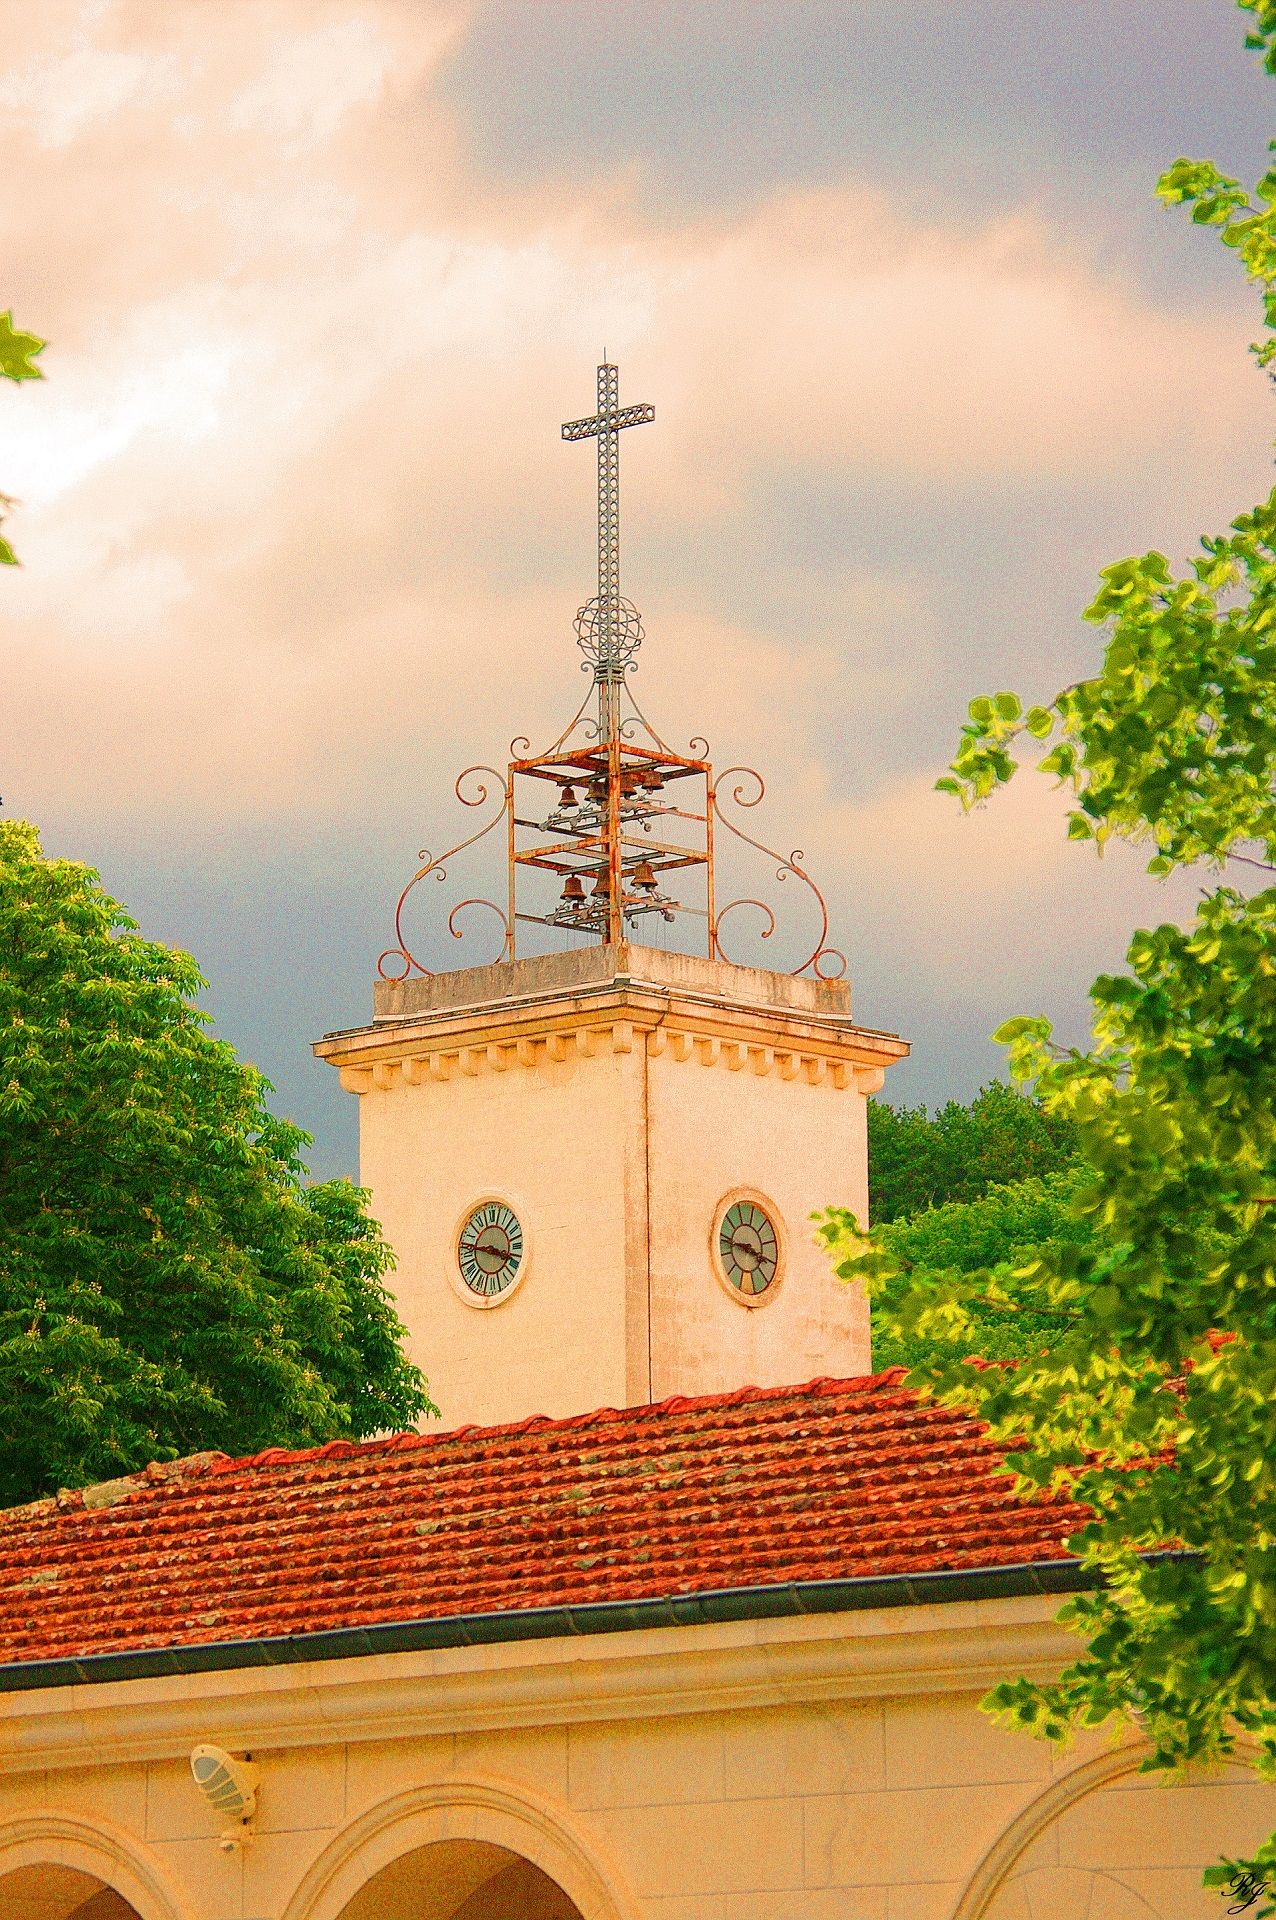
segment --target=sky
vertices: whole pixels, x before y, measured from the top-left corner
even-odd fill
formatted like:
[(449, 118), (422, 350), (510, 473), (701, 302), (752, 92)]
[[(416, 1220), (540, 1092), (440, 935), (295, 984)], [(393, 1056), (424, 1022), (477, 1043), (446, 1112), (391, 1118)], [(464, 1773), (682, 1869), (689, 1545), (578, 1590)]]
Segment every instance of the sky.
[[(308, 1052), (312, 1038), (368, 1018), (374, 968), (421, 846), (438, 850), (469, 830), (451, 783), (472, 760), (503, 762), (512, 735), (553, 738), (582, 696), (571, 617), (593, 588), (594, 450), (561, 443), (559, 422), (592, 410), (597, 359), (619, 363), (622, 399), (652, 401), (657, 422), (622, 439), (623, 583), (644, 614), (640, 698), (666, 738), (706, 735), (718, 766), (745, 760), (765, 773), (768, 842), (801, 849), (825, 889), (860, 1020), (913, 1043), (886, 1091), (904, 1103), (968, 1097), (999, 1069), (990, 1031), (1011, 1013), (1047, 1011), (1069, 1041), (1084, 1037), (1088, 982), (1120, 962), (1132, 928), (1191, 912), (1194, 884), (1151, 882), (1137, 854), (1065, 844), (1062, 797), (1029, 775), (975, 815), (935, 793), (970, 697), (1004, 686), (1044, 698), (1095, 663), (1102, 636), (1081, 619), (1103, 565), (1154, 546), (1176, 561), (1271, 488), (1272, 395), (1245, 350), (1259, 317), (1241, 273), (1212, 237), (1154, 203), (1155, 177), (1178, 153), (1207, 154), (1247, 178), (1263, 170), (1272, 94), (1225, 0), (662, 0), (2, 0), (0, 303), (48, 341), (44, 381), (0, 392), (0, 488), (20, 501), (4, 527), (25, 563), (0, 579), (0, 786), (7, 813), (36, 821), (49, 852), (89, 861), (148, 933), (196, 954), (217, 1031), (269, 1075), (276, 1106), (312, 1131), (317, 1174), (356, 1170), (356, 1102)], [(440, 966), (491, 958), (477, 923), (472, 945), (430, 944)]]

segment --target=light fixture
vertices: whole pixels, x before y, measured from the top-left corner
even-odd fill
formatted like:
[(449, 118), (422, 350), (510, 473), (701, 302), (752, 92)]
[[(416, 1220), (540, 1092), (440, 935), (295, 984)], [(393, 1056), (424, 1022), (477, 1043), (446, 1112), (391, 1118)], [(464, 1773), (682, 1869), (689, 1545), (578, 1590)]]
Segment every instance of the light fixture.
[(220, 1837), (219, 1844), (223, 1851), (232, 1852), (240, 1848), (247, 1837), (255, 1811), (261, 1769), (247, 1757), (236, 1757), (210, 1743), (194, 1747), (190, 1755), (190, 1765), (193, 1778), (215, 1812), (226, 1817), (231, 1823)]

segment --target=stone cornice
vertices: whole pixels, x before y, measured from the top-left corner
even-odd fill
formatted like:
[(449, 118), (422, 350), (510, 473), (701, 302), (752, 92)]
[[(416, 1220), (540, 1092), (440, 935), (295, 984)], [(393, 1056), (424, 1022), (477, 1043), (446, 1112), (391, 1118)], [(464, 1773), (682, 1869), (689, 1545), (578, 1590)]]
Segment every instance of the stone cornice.
[(908, 1053), (907, 1044), (893, 1036), (854, 1026), (848, 1020), (675, 992), (637, 982), (615, 981), (573, 993), (491, 1002), (475, 1008), (438, 1010), (328, 1035), (313, 1045), (316, 1055), (339, 1067), (346, 1090), (361, 1093), (392, 1086), (401, 1078), (409, 1084), (522, 1068), (539, 1069), (604, 1052), (627, 1054), (644, 1047), (649, 1054), (734, 1071), (745, 1071), (875, 1092), (888, 1066)]
[(174, 1758), (208, 1737), (267, 1748), (653, 1716), (985, 1688), (1008, 1674), (1053, 1676), (1075, 1650), (1075, 1640), (1054, 1622), (1057, 1597), (1031, 1597), (873, 1610), (847, 1615), (742, 1621), (709, 1626), (640, 1629), (585, 1642), (568, 1638), (261, 1667), (9, 1694), (0, 1699), (0, 1772)]

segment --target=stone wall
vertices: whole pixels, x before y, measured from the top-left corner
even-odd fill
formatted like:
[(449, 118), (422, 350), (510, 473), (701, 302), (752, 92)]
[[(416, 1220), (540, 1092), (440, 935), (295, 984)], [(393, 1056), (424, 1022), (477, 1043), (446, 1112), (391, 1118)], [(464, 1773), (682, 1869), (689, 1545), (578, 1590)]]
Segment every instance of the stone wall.
[[(55, 1904), (59, 1870), (117, 1888), (143, 1920), (935, 1920), (1216, 1920), (1228, 1903), (1200, 1888), (1200, 1868), (1223, 1852), (1249, 1849), (1276, 1821), (1276, 1792), (1242, 1767), (1168, 1786), (1137, 1772), (1141, 1748), (1095, 1740), (1067, 1755), (996, 1728), (978, 1710), (979, 1691), (999, 1671), (1040, 1670), (1060, 1641), (1042, 1603), (1021, 1601), (910, 1609), (891, 1614), (605, 1636), (610, 1645), (551, 1642), (62, 1691), (62, 1697), (5, 1696), (0, 1761), (0, 1899), (42, 1860), (49, 1868), (50, 1903), (23, 1920), (64, 1920), (75, 1909)], [(262, 1769), (259, 1815), (242, 1851), (221, 1851), (219, 1825), (191, 1781), (186, 1753), (197, 1738), (252, 1752)]]

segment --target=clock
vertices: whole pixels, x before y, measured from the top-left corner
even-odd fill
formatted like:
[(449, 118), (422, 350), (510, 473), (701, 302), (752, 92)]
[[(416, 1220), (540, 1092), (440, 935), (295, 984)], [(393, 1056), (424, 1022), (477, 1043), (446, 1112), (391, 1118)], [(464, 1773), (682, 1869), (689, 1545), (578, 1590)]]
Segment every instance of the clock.
[(457, 1240), (456, 1255), (460, 1276), (465, 1288), (479, 1300), (492, 1304), (512, 1287), (522, 1268), (525, 1250), (523, 1229), (513, 1209), (503, 1202), (491, 1199), (473, 1208), (462, 1224)]
[(780, 1263), (780, 1246), (776, 1225), (764, 1207), (752, 1199), (743, 1198), (732, 1201), (721, 1215), (716, 1238), (717, 1251), (723, 1275), (744, 1303), (755, 1304), (776, 1281)]

